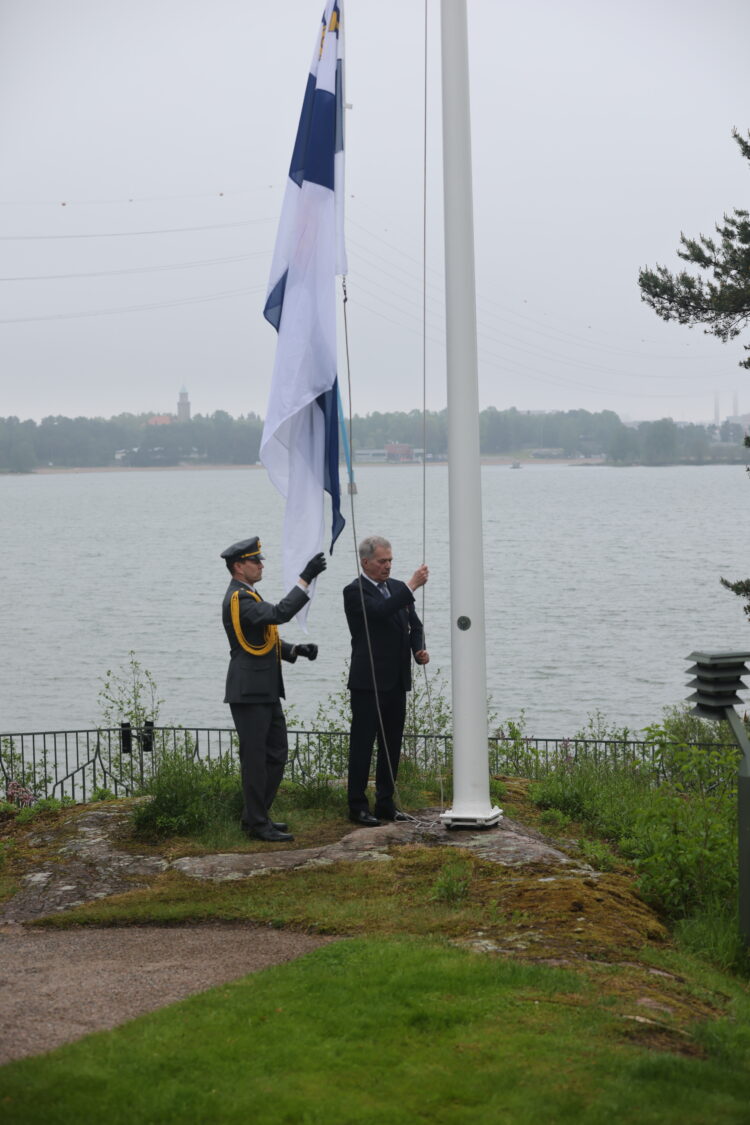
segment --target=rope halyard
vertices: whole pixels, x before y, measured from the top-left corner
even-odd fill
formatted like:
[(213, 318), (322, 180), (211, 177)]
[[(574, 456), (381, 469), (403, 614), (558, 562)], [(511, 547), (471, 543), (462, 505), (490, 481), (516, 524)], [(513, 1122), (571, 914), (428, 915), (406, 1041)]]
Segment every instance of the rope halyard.
[[(423, 143), (422, 228), (422, 471), (422, 562), (426, 560), (426, 446), (427, 442), (426, 367), (427, 213), (427, 107), (428, 16), (427, 0), (425, 0), (424, 13), (424, 96)], [(396, 799), (400, 806), (401, 801), (385, 737), (375, 672), (373, 651), (367, 618), (362, 584), (356, 525), (354, 494), (350, 489), (351, 523), (355, 561), (359, 582), (359, 590), (380, 735)], [(353, 458), (352, 427), (352, 389), (347, 309), (348, 297), (346, 276), (342, 276), (342, 296), (347, 388), (348, 392), (348, 439)], [(436, 732), (429, 679), (426, 666), (422, 665), (427, 702), (428, 724), (431, 734)], [(445, 809), (443, 772), (441, 767), (438, 774), (441, 811)], [(424, 625), (426, 615), (425, 600), (425, 586), (422, 590), (422, 621)], [(406, 814), (412, 822), (418, 818)]]
[[(423, 74), (423, 172), (422, 195), (422, 458), (422, 561), (426, 563), (427, 547), (426, 543), (427, 535), (426, 513), (427, 505), (426, 455), (427, 439), (427, 366), (426, 362), (427, 342), (426, 329), (427, 307), (427, 171), (428, 98), (428, 0), (424, 0), (424, 51)], [(435, 726), (429, 677), (426, 666), (422, 665), (428, 711), (428, 723), (431, 733), (435, 734)], [(441, 812), (445, 809), (443, 772), (441, 767), (438, 772)], [(422, 616), (423, 626), (426, 619), (426, 587), (422, 586)]]

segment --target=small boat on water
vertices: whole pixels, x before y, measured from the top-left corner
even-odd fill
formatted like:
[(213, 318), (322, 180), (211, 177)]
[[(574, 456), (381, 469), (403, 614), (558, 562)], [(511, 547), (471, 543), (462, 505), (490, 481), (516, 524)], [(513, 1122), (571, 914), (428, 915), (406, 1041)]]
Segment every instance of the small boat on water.
[(513, 469), (519, 469), (522, 467), (520, 462), (518, 461), (513, 461), (510, 467)]

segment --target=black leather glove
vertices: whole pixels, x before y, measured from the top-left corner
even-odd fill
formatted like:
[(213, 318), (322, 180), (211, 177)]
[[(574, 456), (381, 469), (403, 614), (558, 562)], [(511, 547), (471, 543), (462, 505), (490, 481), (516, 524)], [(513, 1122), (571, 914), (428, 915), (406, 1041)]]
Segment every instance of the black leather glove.
[(296, 655), (305, 657), (311, 661), (313, 661), (317, 658), (318, 652), (318, 646), (314, 643), (295, 645)]
[(327, 562), (322, 551), (310, 559), (300, 574), (300, 578), (309, 583), (327, 568)]

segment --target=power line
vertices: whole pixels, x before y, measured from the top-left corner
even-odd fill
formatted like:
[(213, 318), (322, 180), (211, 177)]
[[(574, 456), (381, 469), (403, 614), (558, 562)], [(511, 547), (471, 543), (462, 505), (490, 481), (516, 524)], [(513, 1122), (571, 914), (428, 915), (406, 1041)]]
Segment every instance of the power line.
[(152, 266), (136, 267), (114, 270), (38, 275), (0, 277), (0, 282), (16, 282), (71, 279), (126, 275), (178, 270), (245, 261), (253, 257), (265, 255), (270, 257), (271, 250), (262, 250), (244, 254), (178, 263)]
[(176, 228), (163, 228), (148, 230), (67, 234), (11, 235), (0, 235), (0, 241), (29, 241), (62, 240), (129, 237), (194, 232), (210, 230), (233, 229), (275, 221), (273, 217), (265, 217), (260, 219), (246, 220), (228, 223)]
[(8, 318), (0, 318), (0, 324), (27, 323), (45, 321), (56, 321), (83, 318), (92, 318), (117, 314), (148, 311), (159, 309), (226, 299), (236, 296), (265, 291), (266, 286), (245, 287), (205, 296), (179, 299), (154, 303), (93, 310), (79, 312)]
[(124, 196), (115, 198), (95, 199), (48, 199), (38, 200), (20, 199), (0, 200), (0, 206), (28, 206), (78, 207), (161, 202), (170, 202), (195, 199), (211, 199), (244, 196), (263, 191), (279, 191), (281, 184), (268, 184), (260, 187), (241, 189), (230, 191), (222, 190), (166, 195), (140, 196)]

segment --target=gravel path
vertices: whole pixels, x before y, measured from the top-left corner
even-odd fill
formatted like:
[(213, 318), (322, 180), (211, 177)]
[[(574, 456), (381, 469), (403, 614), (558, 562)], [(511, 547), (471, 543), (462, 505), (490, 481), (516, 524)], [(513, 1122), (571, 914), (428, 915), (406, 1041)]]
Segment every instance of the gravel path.
[(88, 928), (55, 932), (10, 925), (0, 927), (0, 1064), (50, 1050), (95, 1031), (112, 1028), (135, 1017), (258, 970), (296, 958), (334, 939), (251, 926), (211, 924), (181, 927)]

